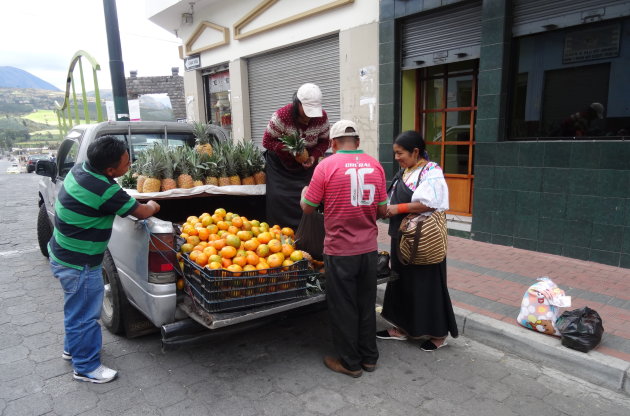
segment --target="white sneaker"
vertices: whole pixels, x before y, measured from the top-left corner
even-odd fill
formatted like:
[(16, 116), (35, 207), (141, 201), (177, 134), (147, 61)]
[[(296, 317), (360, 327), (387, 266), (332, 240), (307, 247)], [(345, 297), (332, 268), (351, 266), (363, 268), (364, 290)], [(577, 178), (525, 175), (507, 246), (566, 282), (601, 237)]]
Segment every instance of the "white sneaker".
[(70, 353), (66, 351), (63, 351), (62, 354), (61, 358), (67, 361), (71, 361), (72, 359), (72, 357)]
[(107, 367), (101, 364), (101, 365), (91, 372), (84, 375), (78, 373), (74, 370), (73, 378), (77, 380), (82, 381), (90, 382), (100, 384), (109, 382), (116, 378), (117, 374), (117, 371)]

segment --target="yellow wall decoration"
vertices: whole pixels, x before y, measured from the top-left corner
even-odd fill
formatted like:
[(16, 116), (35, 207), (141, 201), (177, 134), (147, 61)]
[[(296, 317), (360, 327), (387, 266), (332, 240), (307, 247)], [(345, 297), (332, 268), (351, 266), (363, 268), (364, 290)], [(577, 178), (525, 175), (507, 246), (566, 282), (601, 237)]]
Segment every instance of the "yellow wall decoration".
[[(229, 44), (230, 39), (229, 28), (225, 27), (206, 21), (202, 21), (185, 44), (185, 53), (187, 56), (210, 50), (220, 46)], [(223, 39), (219, 41), (193, 50), (192, 47), (199, 37), (203, 34), (205, 30), (214, 30), (219, 32), (223, 35)]]
[(234, 24), (234, 39), (241, 39), (280, 27), (327, 11), (354, 2), (354, 0), (337, 0), (297, 14), (280, 20), (276, 22), (254, 29), (248, 32), (244, 32), (244, 27), (246, 26), (277, 2), (279, 0), (264, 0), (252, 10)]

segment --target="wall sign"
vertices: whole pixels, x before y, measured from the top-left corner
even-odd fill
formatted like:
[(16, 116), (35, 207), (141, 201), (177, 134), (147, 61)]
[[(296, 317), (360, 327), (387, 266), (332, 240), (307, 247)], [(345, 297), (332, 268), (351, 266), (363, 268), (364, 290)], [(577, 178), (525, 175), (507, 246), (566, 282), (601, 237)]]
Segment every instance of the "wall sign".
[(184, 63), (184, 64), (186, 71), (189, 71), (197, 69), (201, 67), (200, 54), (195, 54), (197, 55), (192, 55), (185, 58)]
[(619, 56), (619, 50), (621, 29), (619, 24), (568, 33), (565, 38), (563, 54), (563, 63), (565, 64), (615, 57)]

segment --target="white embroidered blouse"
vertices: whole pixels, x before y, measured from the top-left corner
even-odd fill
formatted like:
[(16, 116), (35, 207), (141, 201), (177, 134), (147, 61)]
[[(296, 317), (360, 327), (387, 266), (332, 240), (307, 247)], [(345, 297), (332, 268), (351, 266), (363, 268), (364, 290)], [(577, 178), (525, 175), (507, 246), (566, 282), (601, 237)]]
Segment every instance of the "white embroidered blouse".
[[(433, 208), (439, 211), (445, 211), (449, 209), (449, 196), (448, 187), (444, 178), (443, 172), (440, 166), (434, 162), (428, 162), (424, 170), (420, 167), (416, 168), (408, 177), (404, 177), (404, 182), (413, 192), (411, 202), (419, 202), (428, 207)], [(422, 175), (416, 189), (418, 176), (422, 170)], [(432, 212), (425, 212), (423, 215), (429, 216)]]

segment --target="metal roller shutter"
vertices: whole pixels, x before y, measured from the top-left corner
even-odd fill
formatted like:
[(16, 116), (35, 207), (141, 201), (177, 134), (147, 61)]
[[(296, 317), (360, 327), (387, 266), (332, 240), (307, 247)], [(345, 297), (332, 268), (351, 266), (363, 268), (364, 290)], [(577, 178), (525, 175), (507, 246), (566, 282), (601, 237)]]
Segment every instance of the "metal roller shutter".
[(340, 72), (339, 43), (338, 34), (315, 40), (250, 58), (248, 63), (249, 94), (252, 140), (262, 146), (262, 137), (272, 114), (278, 109), (291, 102), (293, 94), (303, 83), (310, 82), (317, 84), (323, 92), (323, 107), (327, 114), (331, 124), (340, 119)]
[(481, 37), (481, 1), (458, 3), (453, 6), (413, 17), (403, 22), (401, 35), (402, 41), (402, 69), (410, 69), (429, 66), (461, 60), (479, 58)]
[(592, 22), (611, 19), (630, 15), (630, 3), (626, 0), (557, 0), (553, 1), (545, 0), (515, 0), (513, 8), (513, 27), (512, 32), (514, 36), (520, 36), (543, 32), (547, 30), (572, 26)]

